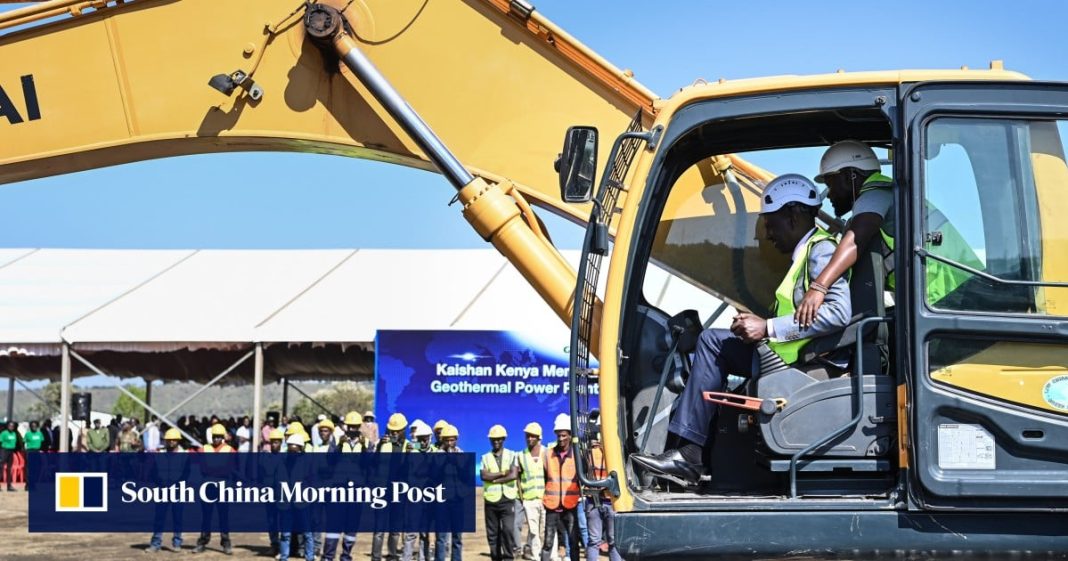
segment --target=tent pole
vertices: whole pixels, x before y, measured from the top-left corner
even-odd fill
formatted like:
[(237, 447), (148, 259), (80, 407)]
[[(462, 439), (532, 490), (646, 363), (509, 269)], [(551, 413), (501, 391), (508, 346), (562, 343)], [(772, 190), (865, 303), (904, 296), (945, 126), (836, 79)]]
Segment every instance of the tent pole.
[(257, 452), (260, 450), (261, 439), (262, 415), (262, 393), (264, 360), (262, 343), (256, 343), (255, 348), (254, 373), (253, 416), (252, 421), (251, 452)]
[(281, 381), (283, 385), (282, 402), (282, 410), (281, 414), (284, 418), (288, 416), (288, 393), (289, 383), (287, 378), (282, 377)]
[(68, 437), (71, 404), (70, 399), (71, 369), (70, 348), (68, 343), (63, 343), (61, 354), (61, 381), (60, 413), (61, 419), (59, 426), (59, 452), (70, 452), (70, 441)]
[(14, 419), (14, 405), (15, 383), (15, 376), (8, 377), (7, 412), (6, 420), (10, 421)]
[[(152, 393), (153, 381), (146, 379), (145, 398), (145, 402), (151, 406), (152, 400)], [(146, 408), (144, 415), (143, 422), (147, 424), (150, 419), (150, 413)]]

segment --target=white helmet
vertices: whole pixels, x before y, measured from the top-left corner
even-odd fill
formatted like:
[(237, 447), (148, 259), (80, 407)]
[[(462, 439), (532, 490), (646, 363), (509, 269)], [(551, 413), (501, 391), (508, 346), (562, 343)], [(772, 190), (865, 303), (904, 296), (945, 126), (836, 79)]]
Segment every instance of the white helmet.
[(553, 430), (556, 431), (564, 430), (569, 432), (572, 430), (571, 425), (571, 420), (569, 415), (561, 413), (555, 419)]
[(294, 445), (303, 447), (306, 443), (304, 435), (300, 433), (296, 433), (289, 436), (286, 441), (287, 445)]
[(424, 423), (420, 422), (416, 427), (414, 431), (414, 436), (418, 438), (419, 437), (428, 437), (432, 435), (432, 431), (431, 427)]
[(777, 177), (770, 182), (764, 190), (761, 207), (760, 214), (769, 214), (777, 211), (788, 203), (795, 202), (810, 206), (819, 206), (821, 202), (816, 186), (807, 178), (799, 174), (785, 174)]
[(815, 178), (816, 182), (823, 183), (825, 174), (833, 173), (848, 167), (866, 171), (877, 171), (881, 170), (880, 163), (873, 150), (868, 146), (856, 140), (844, 140), (836, 143), (826, 150), (821, 158), (819, 172)]

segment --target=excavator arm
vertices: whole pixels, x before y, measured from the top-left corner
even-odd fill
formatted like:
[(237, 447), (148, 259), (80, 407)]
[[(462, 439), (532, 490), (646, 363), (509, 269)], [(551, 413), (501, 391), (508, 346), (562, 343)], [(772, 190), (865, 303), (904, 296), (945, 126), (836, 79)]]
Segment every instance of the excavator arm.
[[(153, 158), (188, 154), (248, 150), (300, 151), (345, 155), (433, 169), (423, 151), (349, 70), (308, 39), (303, 20), (307, 4), (299, 0), (134, 0), (116, 5), (97, 0), (56, 0), (0, 14), (0, 56), (5, 62), (0, 78), (6, 97), (0, 97), (0, 184)], [(623, 71), (616, 69), (523, 3), (500, 0), (333, 0), (320, 3), (342, 9), (352, 43), (375, 65), (472, 173), (495, 181), (507, 176), (530, 201), (580, 222), (589, 209), (560, 202), (552, 165), (565, 131), (577, 119), (610, 135), (623, 130), (637, 110), (651, 120), (654, 95)], [(207, 85), (226, 81), (243, 77), (228, 97)], [(42, 19), (66, 15), (56, 22)]]

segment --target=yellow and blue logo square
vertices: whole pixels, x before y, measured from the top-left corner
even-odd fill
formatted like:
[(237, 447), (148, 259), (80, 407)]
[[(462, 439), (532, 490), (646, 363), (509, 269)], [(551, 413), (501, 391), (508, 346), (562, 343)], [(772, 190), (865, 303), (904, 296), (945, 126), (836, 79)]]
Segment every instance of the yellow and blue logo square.
[(107, 512), (107, 473), (75, 473), (61, 472), (55, 474), (55, 508), (56, 512)]

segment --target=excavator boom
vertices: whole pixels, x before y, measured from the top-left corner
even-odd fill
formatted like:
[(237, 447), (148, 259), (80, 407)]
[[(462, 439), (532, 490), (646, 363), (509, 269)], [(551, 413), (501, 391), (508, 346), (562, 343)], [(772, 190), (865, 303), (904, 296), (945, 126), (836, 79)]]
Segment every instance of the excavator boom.
[[(327, 153), (372, 159), (432, 169), (424, 153), (350, 72), (307, 40), (303, 21), (305, 3), (297, 0), (135, 0), (116, 5), (101, 1), (56, 0), (0, 14), (0, 57), (10, 62), (0, 74), (0, 184), (158, 157), (242, 150), (271, 150)], [(581, 222), (589, 211), (559, 201), (552, 164), (564, 132), (577, 117), (609, 134), (621, 131), (638, 111), (651, 121), (654, 95), (623, 71), (612, 66), (523, 3), (498, 0), (339, 0), (324, 3), (342, 9), (355, 43), (473, 174), (495, 181), (507, 176), (530, 201)], [(227, 97), (207, 85), (228, 85), (237, 90)]]

